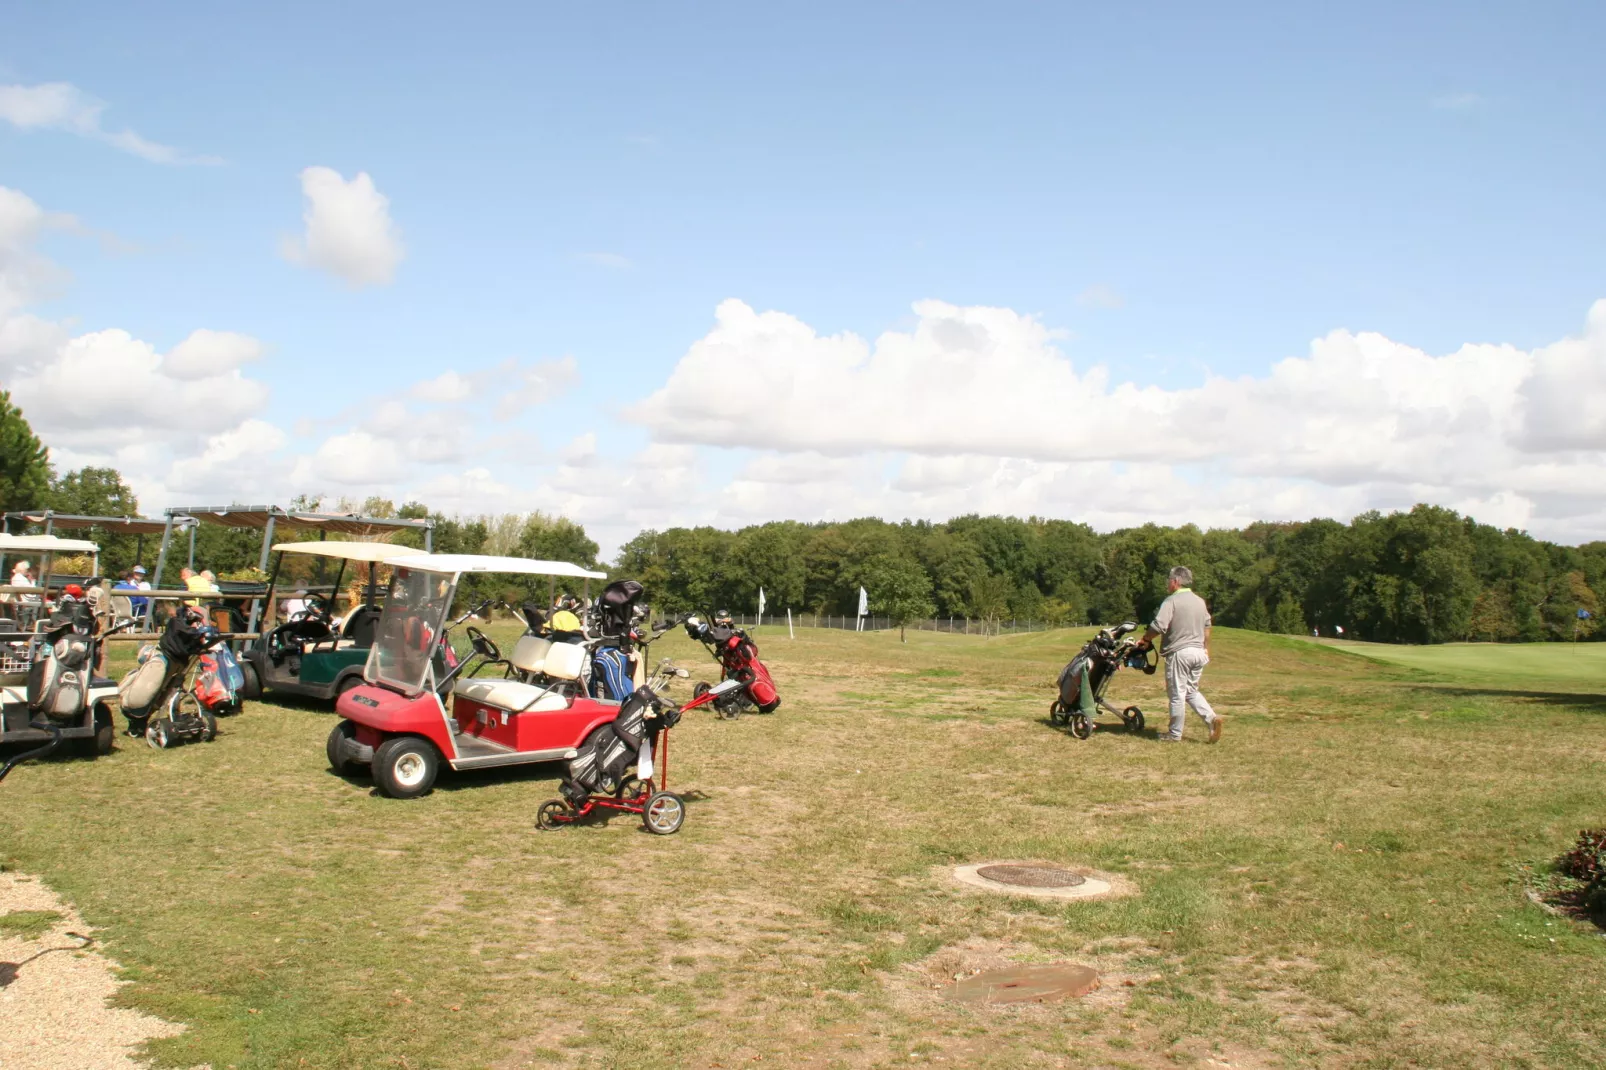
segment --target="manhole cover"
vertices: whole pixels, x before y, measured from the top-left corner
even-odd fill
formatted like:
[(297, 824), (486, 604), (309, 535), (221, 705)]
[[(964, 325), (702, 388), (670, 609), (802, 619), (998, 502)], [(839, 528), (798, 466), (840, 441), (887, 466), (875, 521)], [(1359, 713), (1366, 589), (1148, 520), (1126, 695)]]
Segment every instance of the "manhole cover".
[(947, 991), (947, 998), (971, 1004), (990, 1005), (1029, 1002), (1050, 1002), (1083, 996), (1099, 986), (1098, 973), (1089, 967), (1067, 963), (1037, 966), (1020, 966), (984, 972), (958, 982)]
[(980, 867), (975, 873), (986, 880), (1017, 887), (1032, 888), (1068, 888), (1084, 885), (1086, 877), (1071, 870), (1053, 866), (1014, 864), (996, 864)]

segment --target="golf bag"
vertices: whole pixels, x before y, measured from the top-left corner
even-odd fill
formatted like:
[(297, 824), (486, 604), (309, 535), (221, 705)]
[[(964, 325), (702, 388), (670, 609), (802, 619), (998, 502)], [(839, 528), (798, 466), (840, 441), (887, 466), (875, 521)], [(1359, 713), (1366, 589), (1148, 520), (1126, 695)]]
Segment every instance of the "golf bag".
[(234, 656), (225, 646), (220, 644), (200, 656), (200, 670), (195, 681), (195, 695), (201, 705), (215, 714), (235, 713), (239, 710), (239, 695), (244, 683), (243, 672)]
[(615, 793), (624, 782), (632, 766), (636, 766), (638, 776), (644, 781), (652, 776), (652, 739), (660, 730), (672, 727), (680, 718), (675, 706), (659, 702), (650, 688), (636, 689), (623, 703), (615, 720), (594, 730), (582, 745), (578, 755), (568, 763), (568, 776), (561, 789), (564, 795), (577, 803), (596, 792)]
[(763, 713), (771, 713), (780, 706), (781, 700), (769, 671), (759, 658), (756, 645), (743, 630), (727, 624), (711, 624), (694, 617), (686, 621), (685, 627), (691, 637), (709, 646), (722, 668), (722, 679), (736, 679), (744, 685), (740, 693)]
[(137, 666), (122, 678), (118, 685), (119, 705), (124, 714), (131, 722), (140, 721), (148, 715), (160, 698), (170, 674), (170, 665), (166, 656), (153, 645), (148, 644), (141, 649)]
[(645, 607), (639, 605), (645, 589), (639, 582), (632, 580), (620, 580), (609, 584), (600, 595), (597, 606), (599, 630), (601, 635), (608, 638), (618, 638), (628, 635), (637, 617), (644, 614)]
[(1103, 629), (1081, 648), (1057, 677), (1058, 697), (1050, 707), (1050, 720), (1056, 724), (1069, 724), (1075, 737), (1085, 738), (1092, 733), (1092, 722), (1101, 706), (1119, 714), (1129, 731), (1141, 731), (1144, 724), (1142, 711), (1134, 705), (1119, 711), (1105, 701), (1105, 692), (1111, 678), (1124, 666), (1153, 674), (1157, 663), (1152, 651), (1138, 652), (1132, 639), (1123, 638), (1138, 627), (1134, 622), (1127, 622), (1118, 626)]
[(87, 605), (77, 603), (64, 607), (52, 617), (38, 646), (28, 673), (26, 695), (30, 713), (58, 720), (70, 720), (83, 714), (90, 681), (94, 651), (93, 618)]

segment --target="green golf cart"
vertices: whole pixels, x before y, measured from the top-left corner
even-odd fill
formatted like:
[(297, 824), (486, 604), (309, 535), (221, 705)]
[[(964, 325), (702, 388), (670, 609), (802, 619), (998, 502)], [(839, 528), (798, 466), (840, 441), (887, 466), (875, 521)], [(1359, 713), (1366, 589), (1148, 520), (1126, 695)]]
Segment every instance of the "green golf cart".
[[(349, 688), (362, 683), (363, 673), (382, 608), (376, 603), (388, 586), (377, 582), (376, 572), (381, 562), (409, 555), (427, 556), (424, 551), (384, 542), (319, 541), (277, 544), (271, 548), (277, 555), (265, 598), (266, 610), (260, 621), (259, 634), (240, 655), (245, 698), (258, 698), (268, 691), (332, 701)], [(368, 568), (362, 596), (343, 616), (338, 616), (338, 603), (348, 565)], [(338, 563), (332, 583), (322, 584), (299, 573), (326, 572), (331, 562)]]

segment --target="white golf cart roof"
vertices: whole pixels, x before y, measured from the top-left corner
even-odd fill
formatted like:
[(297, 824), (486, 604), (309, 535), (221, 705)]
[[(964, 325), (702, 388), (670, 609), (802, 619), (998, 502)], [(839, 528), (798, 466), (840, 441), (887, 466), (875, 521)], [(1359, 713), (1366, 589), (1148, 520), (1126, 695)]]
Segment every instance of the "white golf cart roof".
[(446, 574), (465, 573), (503, 573), (596, 579), (607, 579), (607, 573), (587, 570), (569, 562), (536, 560), (514, 557), (467, 554), (442, 554), (415, 558), (397, 558), (392, 562), (412, 569)]
[(271, 551), (359, 562), (383, 562), (426, 555), (426, 551), (405, 546), (378, 542), (330, 541), (311, 541), (274, 544)]
[(97, 544), (90, 541), (61, 538), (53, 535), (20, 535), (0, 534), (0, 553), (8, 553), (25, 550), (39, 552), (64, 553), (98, 553), (99, 549)]

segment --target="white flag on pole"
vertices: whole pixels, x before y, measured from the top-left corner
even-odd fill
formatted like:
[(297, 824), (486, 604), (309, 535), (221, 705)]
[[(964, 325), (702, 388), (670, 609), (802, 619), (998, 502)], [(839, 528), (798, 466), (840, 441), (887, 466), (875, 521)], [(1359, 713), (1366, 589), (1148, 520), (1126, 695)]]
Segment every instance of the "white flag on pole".
[(762, 618), (765, 611), (766, 603), (765, 594), (762, 587), (758, 591), (757, 612), (759, 620), (758, 623), (762, 624)]
[(857, 615), (861, 617), (868, 615), (869, 611), (868, 606), (868, 596), (865, 588), (861, 586), (859, 594), (858, 610)]

